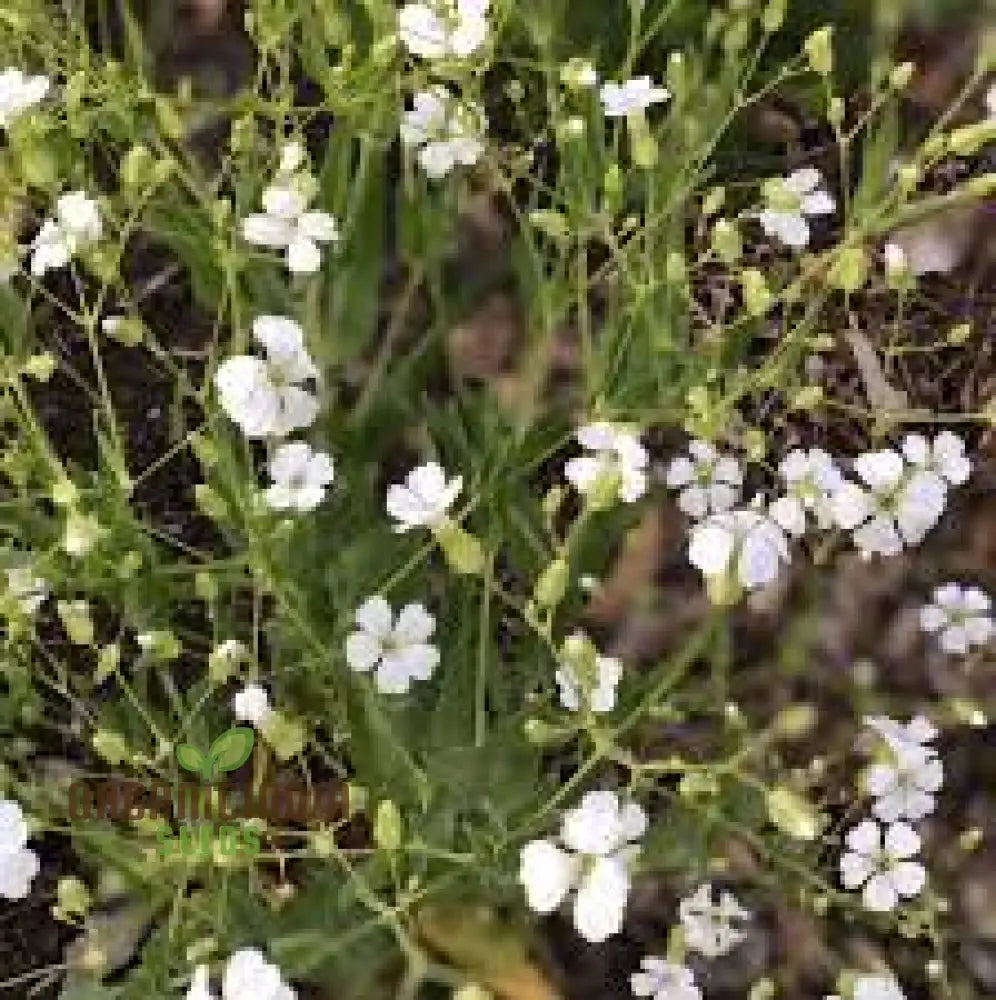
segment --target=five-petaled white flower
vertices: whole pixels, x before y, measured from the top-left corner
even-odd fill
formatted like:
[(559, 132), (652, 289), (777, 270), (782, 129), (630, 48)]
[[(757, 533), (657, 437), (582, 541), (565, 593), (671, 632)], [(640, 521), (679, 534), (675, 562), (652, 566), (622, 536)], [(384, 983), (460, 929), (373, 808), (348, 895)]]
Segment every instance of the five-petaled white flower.
[(610, 81), (603, 84), (600, 93), (604, 113), (606, 117), (623, 117), (647, 110), (650, 106), (667, 100), (671, 94), (666, 88), (655, 85), (649, 76), (644, 75), (630, 79), (621, 83)]
[(689, 547), (689, 561), (708, 578), (720, 579), (729, 576), (734, 583), (747, 590), (754, 589), (772, 583), (777, 577), (782, 565), (791, 561), (787, 539), (781, 527), (761, 510), (750, 508), (743, 508), (711, 515), (691, 528)]
[(420, 527), (437, 528), (448, 522), (448, 512), (462, 489), (463, 481), (460, 475), (448, 480), (445, 471), (438, 463), (430, 462), (418, 467), (409, 473), (404, 484), (393, 484), (388, 489), (386, 497), (386, 511), (396, 522), (393, 527), (396, 532), (404, 532)]
[(910, 462), (897, 451), (888, 449), (861, 454), (854, 461), (855, 472), (866, 486), (847, 481), (833, 496), (834, 515), (839, 527), (853, 531), (853, 540), (864, 556), (869, 557), (873, 554), (896, 555), (907, 545), (917, 545), (940, 519), (946, 506), (949, 480), (932, 466)]
[(268, 506), (275, 510), (294, 510), (306, 512), (315, 510), (325, 499), (326, 489), (334, 480), (334, 462), (327, 453), (313, 451), (306, 442), (288, 442), (277, 448), (268, 464), (268, 471), (273, 484), (264, 491), (264, 499)]
[(48, 597), (49, 591), (48, 583), (42, 578), (37, 576), (29, 565), (18, 565), (7, 569), (7, 594), (24, 615), (32, 615), (38, 610)]
[(680, 489), (677, 504), (684, 513), (694, 518), (701, 518), (713, 513), (725, 512), (733, 508), (739, 499), (743, 478), (743, 473), (735, 457), (719, 453), (711, 443), (695, 439), (688, 443), (688, 455), (681, 455), (673, 459), (666, 470), (665, 481), (669, 488)]
[(746, 935), (741, 925), (751, 917), (750, 912), (744, 909), (730, 892), (722, 891), (718, 902), (714, 901), (712, 885), (708, 882), (701, 884), (693, 895), (682, 900), (679, 904), (679, 918), (681, 922), (687, 947), (709, 958), (715, 958), (725, 954), (742, 941)]
[(22, 899), (28, 895), (31, 882), (40, 869), (38, 855), (27, 847), (28, 829), (20, 806), (16, 801), (0, 798), (0, 896), (11, 900)]
[(812, 514), (818, 528), (825, 530), (833, 526), (833, 497), (844, 485), (844, 479), (831, 456), (822, 449), (812, 448), (807, 451), (796, 449), (790, 452), (779, 465), (779, 472), (786, 485), (786, 495), (774, 500), (769, 507), (769, 514), (785, 531), (794, 536), (800, 536), (805, 533), (807, 525), (807, 513)]
[(249, 438), (282, 437), (313, 422), (318, 412), (318, 401), (300, 384), (318, 377), (318, 370), (305, 348), (303, 330), (294, 320), (277, 316), (260, 316), (253, 321), (253, 336), (265, 351), (265, 358), (243, 355), (226, 359), (219, 367), (214, 379), (223, 410)]
[[(222, 1000), (296, 1000), (296, 991), (284, 982), (280, 969), (274, 964), (269, 962), (261, 951), (255, 948), (242, 948), (231, 955), (225, 969), (222, 984)], [(208, 966), (201, 965), (196, 968), (185, 1000), (216, 1000), (210, 988)]]
[[(589, 678), (579, 675), (578, 663), (584, 660), (583, 647), (588, 645), (588, 640), (580, 633), (576, 633), (565, 642), (565, 656), (555, 674), (562, 706), (570, 711), (579, 711), (583, 705), (596, 714), (608, 712), (615, 708), (617, 686), (622, 676), (622, 663), (616, 658), (598, 655), (594, 659), (595, 676)], [(572, 646), (576, 647), (579, 654), (576, 658), (569, 655)]]
[(100, 239), (102, 232), (102, 222), (97, 202), (89, 198), (84, 191), (74, 191), (59, 197), (56, 203), (55, 217), (46, 219), (31, 245), (31, 256), (30, 269), (33, 276), (41, 278), (48, 270), (62, 268), (84, 247)]
[(252, 244), (285, 251), (286, 264), (289, 271), (298, 274), (314, 274), (321, 267), (321, 243), (337, 242), (340, 236), (334, 216), (308, 208), (317, 192), (316, 180), (305, 170), (299, 169), (304, 156), (302, 146), (292, 142), (282, 149), (281, 163), (273, 182), (264, 190), (262, 197), (264, 212), (249, 215), (242, 222), (243, 237)]
[(768, 181), (762, 190), (767, 207), (760, 212), (758, 217), (762, 227), (767, 234), (794, 248), (801, 248), (807, 246), (810, 236), (808, 218), (834, 213), (835, 200), (823, 187), (823, 178), (818, 170), (810, 167), (797, 170), (784, 178), (775, 178)]
[(50, 89), (50, 82), (47, 77), (40, 75), (25, 75), (21, 69), (10, 67), (0, 72), (0, 127), (8, 128), (15, 119), (27, 110), (44, 99)]
[(257, 684), (248, 684), (233, 697), (233, 714), (238, 720), (248, 722), (255, 726), (262, 726), (270, 715), (272, 710), (267, 691), (261, 686)]
[(974, 646), (987, 644), (996, 633), (996, 624), (992, 616), (992, 603), (990, 597), (977, 587), (964, 587), (957, 583), (949, 583), (934, 589), (933, 602), (922, 608), (920, 615), (921, 628), (926, 632), (937, 635), (941, 649), (950, 654), (965, 654)]
[(632, 991), (635, 996), (652, 998), (652, 1000), (701, 1000), (702, 993), (695, 983), (694, 973), (686, 966), (676, 964), (655, 956), (646, 956), (641, 961), (642, 971), (631, 974), (630, 981)]
[(473, 166), (484, 152), (483, 136), (487, 127), (487, 121), (480, 106), (459, 100), (439, 86), (414, 94), (412, 110), (406, 111), (399, 131), (404, 146), (417, 148), (416, 159), (430, 178), (440, 179), (458, 165)]
[(602, 489), (611, 490), (613, 495), (624, 502), (632, 502), (643, 496), (647, 488), (647, 466), (649, 457), (638, 436), (628, 429), (605, 422), (598, 422), (581, 427), (574, 435), (581, 446), (592, 453), (570, 459), (565, 465), (564, 474), (580, 493), (588, 497)]
[(429, 3), (408, 3), (399, 10), (399, 36), (411, 54), (429, 59), (467, 58), (479, 49), (487, 39), (489, 32), (487, 15), (491, 0), (433, 0)]
[(932, 813), (936, 805), (936, 794), (943, 785), (943, 766), (941, 760), (930, 751), (908, 751), (895, 754), (891, 763), (880, 762), (871, 765), (866, 775), (866, 784), (869, 792), (875, 799), (872, 808), (873, 815), (884, 822), (893, 823), (900, 820), (917, 821)]
[(525, 889), (528, 905), (539, 914), (552, 913), (575, 888), (573, 916), (575, 928), (587, 940), (596, 944), (621, 931), (630, 885), (629, 865), (638, 849), (634, 842), (646, 831), (647, 819), (641, 807), (633, 802), (621, 803), (615, 792), (593, 791), (585, 794), (579, 806), (564, 813), (559, 839), (563, 847), (549, 839), (534, 840), (526, 844), (521, 850), (519, 878)]
[(866, 820), (849, 830), (845, 841), (847, 849), (840, 859), (841, 881), (847, 889), (856, 889), (863, 886), (863, 903), (869, 910), (880, 912), (892, 910), (900, 900), (918, 895), (925, 885), (926, 875), (923, 865), (913, 860), (920, 848), (920, 837), (912, 827), (905, 823), (897, 822), (882, 829), (875, 820)]
[(375, 669), (375, 683), (380, 693), (407, 693), (413, 680), (428, 680), (440, 659), (438, 648), (428, 642), (435, 629), (435, 618), (419, 603), (411, 603), (402, 608), (395, 619), (391, 607), (383, 597), (375, 596), (366, 600), (355, 612), (358, 629), (347, 638), (345, 653), (348, 665), (355, 671), (365, 673)]

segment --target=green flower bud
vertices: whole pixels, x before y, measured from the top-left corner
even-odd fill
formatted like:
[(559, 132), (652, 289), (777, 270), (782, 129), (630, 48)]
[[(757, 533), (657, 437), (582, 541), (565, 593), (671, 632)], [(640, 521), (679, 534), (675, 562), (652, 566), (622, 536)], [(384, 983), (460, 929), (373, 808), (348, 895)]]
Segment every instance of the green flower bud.
[(403, 820), (397, 805), (391, 800), (387, 799), (379, 802), (376, 810), (373, 833), (375, 843), (379, 848), (389, 851), (395, 851), (399, 849), (402, 843), (403, 831)]
[(804, 43), (804, 51), (806, 55), (811, 69), (822, 76), (828, 76), (833, 70), (832, 27), (826, 26), (812, 32)]

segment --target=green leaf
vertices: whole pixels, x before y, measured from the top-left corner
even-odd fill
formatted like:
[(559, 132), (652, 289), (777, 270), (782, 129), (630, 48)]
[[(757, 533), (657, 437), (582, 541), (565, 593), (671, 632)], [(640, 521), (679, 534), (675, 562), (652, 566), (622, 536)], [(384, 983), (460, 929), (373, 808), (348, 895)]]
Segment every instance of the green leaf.
[(185, 769), (194, 772), (201, 772), (205, 762), (205, 757), (197, 747), (187, 743), (180, 743), (176, 749), (176, 755), (178, 764)]
[(209, 759), (212, 773), (234, 771), (248, 760), (253, 748), (255, 737), (254, 729), (248, 727), (234, 727), (221, 735), (213, 742), (208, 752)]

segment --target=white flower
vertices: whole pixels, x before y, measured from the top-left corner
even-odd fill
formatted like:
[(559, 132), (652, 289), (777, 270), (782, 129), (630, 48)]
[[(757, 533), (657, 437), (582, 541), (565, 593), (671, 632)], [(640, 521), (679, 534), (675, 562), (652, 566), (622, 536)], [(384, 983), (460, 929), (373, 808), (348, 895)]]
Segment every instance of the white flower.
[(402, 143), (407, 147), (417, 147), (417, 160), (428, 176), (434, 179), (442, 178), (458, 165), (473, 166), (485, 151), (482, 139), (487, 127), (487, 121), (480, 107), (475, 104), (459, 101), (441, 87), (437, 86), (414, 95), (412, 110), (406, 111), (400, 130)]
[(57, 200), (55, 217), (46, 220), (31, 244), (31, 274), (39, 278), (49, 270), (64, 267), (77, 252), (87, 245), (100, 239), (102, 232), (102, 223), (97, 203), (80, 190), (62, 196)]
[(840, 859), (841, 881), (846, 888), (855, 889), (863, 886), (863, 901), (867, 909), (879, 912), (892, 910), (901, 899), (918, 895), (925, 884), (926, 876), (924, 867), (918, 862), (911, 860), (920, 849), (920, 837), (913, 828), (902, 822), (889, 825), (883, 830), (874, 820), (865, 820), (850, 830), (846, 837), (847, 850)]
[(248, 722), (255, 726), (263, 725), (272, 712), (268, 694), (264, 688), (257, 684), (249, 684), (236, 694), (233, 701), (233, 713), (238, 720)]
[(996, 82), (988, 89), (985, 99), (985, 102), (989, 117), (989, 118), (996, 119)]
[(560, 833), (561, 847), (549, 839), (530, 841), (521, 850), (519, 878), (525, 889), (528, 904), (536, 913), (551, 913), (575, 890), (573, 917), (576, 929), (586, 940), (597, 943), (621, 931), (630, 885), (629, 864), (637, 847), (632, 843), (645, 833), (647, 821), (644, 811), (635, 803), (621, 804), (615, 792), (595, 791), (586, 794), (577, 808), (565, 812)]
[(38, 854), (27, 848), (28, 830), (20, 805), (12, 800), (0, 799), (0, 896), (12, 900), (23, 899), (29, 894), (31, 882), (40, 869)]
[(865, 975), (856, 977), (853, 984), (852, 1000), (907, 1000), (895, 977), (882, 975)]
[(463, 480), (459, 475), (447, 480), (445, 471), (438, 463), (428, 462), (409, 473), (404, 484), (394, 484), (389, 487), (386, 497), (386, 512), (397, 522), (394, 526), (395, 532), (402, 532), (421, 527), (438, 527), (448, 520), (448, 512), (462, 489)]
[(939, 735), (937, 729), (923, 716), (916, 716), (906, 723), (880, 716), (868, 716), (862, 721), (883, 739), (896, 754), (911, 756), (936, 753), (933, 747), (927, 745)]
[(294, 1000), (297, 993), (284, 983), (279, 968), (273, 964), (268, 962), (262, 952), (254, 948), (245, 948), (233, 953), (228, 962), (224, 975), (222, 989), (224, 1000)]
[(190, 985), (185, 995), (185, 1000), (214, 1000), (214, 996), (210, 989), (209, 976), (209, 968), (205, 965), (200, 965), (195, 968)]
[(803, 168), (793, 172), (785, 178), (776, 178), (766, 184), (763, 191), (767, 207), (759, 213), (758, 218), (765, 232), (791, 247), (802, 248), (808, 244), (810, 235), (808, 217), (832, 214), (835, 209), (835, 200), (822, 186), (824, 178), (816, 168)]
[(893, 823), (899, 820), (918, 821), (933, 812), (936, 806), (935, 793), (939, 791), (943, 783), (943, 764), (934, 754), (921, 752), (896, 754), (893, 763), (875, 763), (867, 770), (866, 779), (867, 789), (875, 799), (871, 810), (877, 818), (887, 823)]
[(921, 434), (909, 434), (904, 438), (902, 446), (903, 454), (911, 464), (923, 470), (934, 474), (953, 486), (963, 485), (970, 477), (972, 466), (970, 459), (966, 456), (964, 442), (956, 435), (949, 431), (943, 431), (931, 442)]
[(718, 902), (714, 902), (712, 886), (709, 882), (701, 884), (693, 895), (682, 900), (679, 905), (679, 916), (683, 929), (686, 946), (709, 958), (715, 958), (727, 953), (744, 939), (745, 935), (740, 925), (752, 915), (740, 905), (732, 894), (727, 891), (722, 892)]
[(267, 355), (264, 359), (245, 355), (228, 358), (220, 365), (214, 379), (223, 410), (249, 438), (282, 437), (313, 422), (318, 412), (318, 400), (300, 384), (318, 376), (317, 368), (304, 347), (304, 335), (300, 326), (292, 319), (276, 316), (260, 316), (253, 321), (253, 335)]
[(327, 486), (332, 483), (334, 476), (334, 466), (332, 458), (326, 453), (313, 451), (306, 442), (289, 442), (277, 448), (268, 465), (268, 471), (273, 483), (264, 493), (264, 498), (268, 506), (275, 510), (294, 510), (306, 512), (315, 510), (325, 498)]
[(353, 671), (367, 673), (375, 668), (375, 682), (380, 693), (407, 693), (413, 680), (428, 680), (441, 658), (438, 649), (428, 642), (435, 629), (435, 619), (420, 603), (411, 603), (402, 608), (395, 619), (390, 605), (382, 596), (374, 596), (365, 601), (355, 613), (358, 629), (347, 638), (345, 653), (348, 664)]
[(7, 594), (25, 615), (34, 615), (47, 598), (49, 593), (48, 584), (43, 578), (36, 576), (30, 566), (25, 565), (13, 566), (7, 570)]
[(436, 0), (432, 3), (414, 3), (403, 6), (399, 13), (399, 32), (401, 39), (412, 54), (428, 59), (453, 58), (465, 58), (471, 55), (486, 42), (489, 32), (487, 16), (490, 0)]
[(974, 646), (987, 644), (996, 632), (996, 627), (992, 615), (992, 602), (988, 595), (977, 587), (964, 587), (956, 583), (949, 583), (934, 589), (933, 602), (922, 608), (920, 615), (921, 627), (925, 632), (938, 635), (941, 649), (951, 654), (965, 654)]
[(647, 488), (647, 466), (649, 458), (637, 435), (629, 430), (604, 422), (598, 422), (580, 428), (575, 435), (581, 446), (593, 453), (571, 459), (565, 465), (564, 475), (583, 495), (588, 496), (604, 485), (615, 486), (615, 494), (624, 502), (632, 502), (643, 496)]
[(262, 197), (264, 212), (250, 215), (243, 220), (242, 229), (244, 238), (251, 244), (285, 250), (287, 268), (293, 274), (314, 274), (321, 267), (321, 252), (319, 244), (338, 241), (340, 236), (335, 218), (323, 211), (308, 210), (316, 191), (316, 183), (309, 173), (297, 170), (305, 157), (303, 147), (296, 143), (291, 143), (282, 148), (280, 168), (273, 183), (264, 190)]
[(940, 519), (946, 506), (949, 480), (932, 464), (928, 465), (908, 461), (898, 452), (889, 449), (861, 454), (854, 461), (855, 471), (867, 488), (848, 481), (833, 496), (834, 517), (841, 528), (853, 531), (853, 541), (867, 558), (873, 554), (896, 555), (907, 545), (918, 544)]
[(50, 82), (47, 77), (39, 75), (27, 76), (18, 68), (8, 68), (0, 72), (0, 127), (7, 128), (21, 114), (44, 99), (50, 89)]
[(741, 587), (750, 590), (771, 583), (776, 579), (782, 564), (790, 562), (790, 554), (786, 537), (781, 527), (763, 512), (748, 507), (712, 515), (691, 527), (688, 560), (708, 578), (720, 578), (730, 573)]
[(844, 478), (829, 454), (821, 449), (814, 448), (807, 451), (797, 449), (792, 451), (784, 458), (779, 467), (779, 472), (787, 487), (787, 494), (773, 501), (769, 507), (769, 516), (791, 535), (800, 536), (804, 534), (807, 526), (807, 513), (812, 513), (818, 528), (826, 530), (833, 525), (833, 497), (844, 485)]
[(883, 253), (886, 270), (889, 275), (900, 275), (906, 273), (909, 269), (909, 261), (905, 251), (902, 246), (896, 243), (890, 242), (885, 244)]
[(620, 83), (609, 81), (602, 86), (600, 93), (604, 113), (606, 117), (622, 117), (645, 110), (655, 104), (667, 100), (670, 95), (666, 88), (655, 85), (649, 76), (644, 75)]
[[(616, 688), (622, 676), (622, 663), (615, 658), (598, 655), (595, 659), (596, 676), (590, 679), (579, 676), (574, 662), (569, 658), (563, 660), (555, 675), (563, 708), (573, 711), (580, 711), (583, 702), (595, 714), (612, 711), (616, 703)], [(569, 649), (572, 642), (588, 644), (582, 633), (577, 633), (564, 644)]]
[[(243, 948), (232, 954), (225, 969), (222, 985), (222, 1000), (295, 1000), (297, 993), (284, 982), (279, 968), (266, 960), (262, 952), (254, 948)], [(216, 1000), (210, 989), (208, 966), (201, 965), (196, 968), (185, 1000)]]
[(743, 474), (735, 457), (720, 454), (711, 443), (701, 440), (691, 440), (688, 445), (688, 455), (681, 455), (672, 460), (666, 471), (666, 486), (681, 490), (676, 504), (686, 514), (694, 518), (702, 518), (709, 514), (727, 511), (734, 507), (740, 496)]
[(654, 956), (646, 956), (640, 961), (643, 971), (632, 974), (630, 978), (631, 988), (634, 996), (649, 997), (653, 1000), (701, 1000), (702, 993), (695, 983), (694, 974), (688, 967), (676, 964)]

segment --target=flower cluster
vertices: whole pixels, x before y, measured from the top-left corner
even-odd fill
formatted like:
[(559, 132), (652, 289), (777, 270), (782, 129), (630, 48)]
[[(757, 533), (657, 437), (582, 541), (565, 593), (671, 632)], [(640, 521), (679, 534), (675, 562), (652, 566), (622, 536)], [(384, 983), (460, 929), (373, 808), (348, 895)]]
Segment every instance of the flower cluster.
[[(222, 408), (248, 438), (280, 438), (313, 424), (318, 412), (318, 400), (304, 385), (318, 379), (318, 370), (305, 347), (303, 330), (294, 320), (278, 316), (259, 316), (253, 322), (253, 336), (263, 349), (264, 357), (241, 355), (228, 358), (219, 366), (214, 379)], [(325, 498), (326, 489), (334, 480), (334, 461), (327, 453), (314, 451), (307, 443), (294, 441), (280, 444), (271, 455), (268, 467), (271, 484), (264, 492), (263, 499), (272, 510), (314, 511)]]
[(37, 854), (27, 847), (28, 829), (20, 805), (12, 800), (0, 799), (0, 896), (10, 900), (24, 899), (28, 894), (31, 882), (37, 874), (40, 866)]
[(930, 529), (938, 523), (947, 505), (949, 486), (964, 484), (970, 476), (971, 464), (965, 454), (964, 443), (953, 433), (944, 431), (932, 443), (920, 434), (906, 435), (900, 451), (888, 449), (863, 454), (854, 460), (854, 468), (862, 484), (847, 482), (834, 494), (833, 507), (837, 525), (853, 532), (854, 543), (867, 557), (873, 554), (896, 555), (906, 546), (919, 544)]
[[(750, 918), (750, 913), (741, 906), (730, 892), (724, 891), (716, 901), (710, 883), (702, 883), (692, 895), (679, 902), (679, 913), (684, 947), (708, 958), (717, 958), (727, 953), (744, 939), (743, 922)], [(631, 974), (630, 982), (633, 995), (641, 997), (650, 997), (654, 1000), (701, 1000), (702, 992), (696, 984), (693, 971), (686, 966), (654, 956), (645, 956), (641, 962), (641, 971)]]
[[(254, 1000), (296, 1000), (296, 991), (284, 982), (280, 969), (275, 965), (267, 961), (265, 956), (259, 949), (245, 948), (237, 951), (230, 956), (223, 974), (221, 1000), (245, 1000), (250, 997)], [(216, 995), (212, 992), (210, 984), (210, 969), (205, 965), (200, 965), (195, 969), (185, 1000), (216, 1000)]]
[(98, 204), (82, 191), (75, 191), (61, 196), (57, 201), (55, 216), (46, 220), (32, 242), (30, 268), (33, 276), (40, 277), (50, 270), (62, 268), (85, 247), (99, 240), (102, 234), (102, 223)]
[(263, 191), (262, 200), (264, 212), (247, 216), (242, 223), (243, 236), (250, 244), (284, 250), (287, 269), (293, 274), (314, 274), (321, 266), (320, 244), (338, 242), (340, 237), (336, 220), (327, 213), (308, 208), (317, 193), (317, 184), (311, 174), (301, 167), (307, 154), (299, 143), (289, 143), (283, 147), (279, 166), (274, 181)]
[(872, 911), (892, 910), (901, 899), (918, 895), (926, 882), (926, 870), (915, 858), (920, 848), (920, 837), (910, 824), (932, 813), (943, 781), (943, 767), (936, 751), (929, 743), (937, 736), (936, 729), (921, 715), (904, 724), (886, 717), (869, 717), (864, 721), (881, 737), (888, 759), (871, 765), (866, 776), (866, 785), (874, 799), (872, 811), (876, 819), (864, 820), (849, 831), (845, 837), (846, 850), (840, 861), (842, 883), (849, 889), (863, 888), (863, 902)]
[(814, 168), (802, 168), (783, 178), (775, 178), (765, 184), (762, 192), (767, 206), (758, 215), (762, 227), (767, 234), (796, 249), (805, 247), (809, 241), (810, 235), (809, 218), (832, 214), (836, 208), (834, 198), (822, 187), (824, 181), (819, 171)]
[(432, 3), (406, 3), (398, 13), (400, 39), (412, 54), (430, 60), (449, 58), (463, 59), (471, 56), (483, 46), (489, 35), (488, 11), (491, 0), (436, 0)]
[(400, 132), (402, 142), (405, 146), (416, 150), (416, 159), (430, 179), (441, 179), (458, 165), (473, 166), (485, 151), (482, 137), (488, 125), (482, 109), (473, 103), (457, 100), (442, 87), (436, 86), (414, 95), (412, 108), (405, 113)]
[[(673, 458), (666, 471), (665, 484), (679, 491), (678, 506), (695, 520), (690, 532), (689, 559), (709, 581), (723, 581), (745, 591), (771, 583), (791, 557), (787, 536), (802, 537), (811, 529), (823, 531), (838, 528), (851, 532), (853, 541), (866, 559), (875, 554), (895, 555), (906, 545), (918, 544), (940, 519), (946, 507), (950, 488), (966, 482), (972, 469), (962, 441), (947, 430), (931, 441), (918, 433), (905, 436), (900, 451), (888, 449), (860, 454), (853, 463), (858, 482), (847, 479), (831, 455), (819, 448), (793, 450), (786, 455), (778, 469), (784, 490), (766, 505), (757, 496), (749, 506), (736, 507), (743, 478), (739, 463), (707, 442), (695, 440), (688, 445), (688, 454)], [(925, 611), (924, 625), (945, 636), (952, 649), (989, 639), (987, 599), (976, 590), (959, 595), (945, 589), (942, 599), (948, 602), (947, 610)]]

